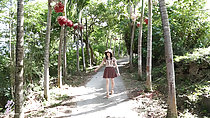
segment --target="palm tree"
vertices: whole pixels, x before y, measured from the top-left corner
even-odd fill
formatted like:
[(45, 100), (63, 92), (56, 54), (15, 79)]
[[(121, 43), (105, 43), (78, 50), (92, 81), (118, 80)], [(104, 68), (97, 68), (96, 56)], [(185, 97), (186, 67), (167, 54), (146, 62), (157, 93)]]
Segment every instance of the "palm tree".
[(108, 48), (108, 44), (109, 32), (106, 32), (106, 50)]
[(88, 36), (89, 38), (88, 34), (89, 36), (88, 31), (88, 27), (87, 20), (87, 16), (86, 19), (86, 41), (85, 39), (86, 46), (86, 50), (89, 61), (90, 67), (92, 66), (91, 58), (89, 48), (89, 41)]
[[(15, 66), (14, 62), (15, 64), (14, 53), (15, 55), (14, 51), (15, 47), (14, 49), (14, 44), (12, 44), (13, 38), (12, 33), (13, 35), (13, 23), (11, 20), (9, 23), (9, 38), (10, 36), (9, 41), (10, 55), (10, 79), (11, 83), (10, 81), (11, 85), (10, 83), (11, 87), (11, 95), (13, 100), (14, 98), (14, 88), (15, 78), (15, 74), (14, 67), (15, 69), (14, 64)], [(10, 10), (9, 13), (9, 17), (12, 18), (14, 17), (12, 10)], [(10, 6), (12, 9), (13, 5), (13, 0), (11, 0), (10, 2)]]
[(138, 40), (138, 74), (140, 79), (142, 79), (142, 31), (143, 23), (144, 9), (144, 0), (142, 0), (141, 12), (140, 23), (139, 31)]
[(147, 44), (147, 58), (146, 69), (147, 81), (146, 79), (147, 87), (150, 91), (151, 89), (152, 91), (152, 79), (151, 75), (152, 63), (152, 0), (148, 0), (148, 13), (149, 11), (148, 16), (148, 29)]
[(80, 29), (81, 35), (81, 43), (82, 53), (83, 67), (83, 71), (87, 72), (86, 71), (86, 67), (85, 58), (84, 50), (83, 37), (83, 33), (82, 29), (83, 31), (82, 19), (81, 17), (81, 23), (82, 27), (81, 25), (82, 28)]
[(16, 62), (15, 85), (15, 118), (23, 118), (24, 116), (23, 109), (22, 111), (23, 105), (23, 76), (24, 70), (23, 66), (24, 50), (24, 25), (23, 27), (24, 21), (24, 1), (22, 0), (18, 0), (17, 3), (17, 33), (16, 50)]
[(66, 38), (67, 32), (66, 27), (65, 25), (64, 34), (64, 39), (63, 52), (63, 79), (66, 80), (67, 78), (67, 62), (66, 55), (67, 45), (66, 47), (67, 42)]
[[(83, 45), (82, 30), (80, 32), (79, 28), (80, 30), (79, 25), (83, 24), (82, 23), (82, 16), (83, 8), (87, 5), (88, 5), (90, 0), (75, 0), (77, 1), (73, 1), (77, 4), (77, 9), (76, 9), (78, 17), (78, 37), (79, 37), (80, 34), (82, 45), (82, 49), (83, 63), (83, 69), (86, 70), (85, 59)], [(79, 65), (79, 39), (77, 39), (76, 46), (77, 44), (77, 71), (80, 72)]]
[(51, 22), (51, 18), (52, 8), (50, 4), (51, 4), (51, 0), (48, 0), (48, 8), (47, 23), (46, 37), (45, 42), (45, 53), (44, 57), (45, 55), (44, 60), (44, 95), (45, 99), (47, 99), (48, 101), (49, 95), (49, 52), (50, 36)]
[[(80, 70), (79, 57), (79, 37), (78, 39), (79, 35), (78, 37), (79, 33), (79, 28), (75, 30), (74, 33), (76, 33), (77, 30), (77, 34), (75, 34), (74, 34), (77, 41), (76, 41), (77, 55), (77, 71), (80, 75)], [(76, 37), (76, 35), (77, 35), (77, 36)]]
[(175, 74), (174, 69), (173, 54), (171, 38), (170, 32), (170, 28), (169, 23), (168, 16), (165, 3), (165, 0), (159, 0), (160, 9), (161, 15), (162, 24), (164, 33), (165, 45), (165, 53), (166, 61), (167, 71), (168, 89), (168, 105), (169, 103), (167, 117), (172, 118), (176, 118), (177, 116), (176, 96), (175, 83)]
[[(62, 62), (61, 64), (62, 60), (62, 49), (63, 45), (64, 35), (65, 25), (63, 25), (62, 27), (61, 25), (60, 37), (59, 48), (58, 63), (58, 83), (57, 83), (59, 88), (63, 87), (62, 86)], [(65, 10), (63, 14), (66, 18), (66, 0), (63, 0), (64, 6), (64, 10)]]
[(58, 63), (58, 83), (57, 83), (59, 88), (63, 87), (62, 86), (62, 63), (61, 65), (62, 57), (62, 49), (64, 36), (64, 32), (65, 26), (61, 26), (60, 37), (59, 48)]
[(131, 41), (130, 45), (131, 43), (130, 48), (130, 59), (129, 57), (130, 61), (129, 60), (130, 64), (130, 70), (134, 69), (133, 68), (133, 42), (134, 38), (135, 26), (136, 28), (135, 23), (136, 19), (135, 12), (135, 4), (134, 6), (134, 13), (132, 13), (132, 6), (130, 6), (130, 14), (132, 21), (131, 25), (132, 29), (131, 31), (132, 31), (131, 37)]

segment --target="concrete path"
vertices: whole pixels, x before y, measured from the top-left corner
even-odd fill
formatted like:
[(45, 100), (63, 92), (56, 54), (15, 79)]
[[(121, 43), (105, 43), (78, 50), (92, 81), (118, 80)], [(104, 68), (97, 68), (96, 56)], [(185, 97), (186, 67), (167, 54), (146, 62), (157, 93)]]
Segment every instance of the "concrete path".
[[(73, 109), (72, 113), (68, 115), (59, 116), (62, 117), (83, 118), (137, 118), (138, 116), (137, 112), (136, 112), (132, 110), (134, 106), (135, 103), (131, 100), (132, 101), (129, 101), (127, 96), (125, 87), (121, 78), (121, 76), (115, 78), (115, 89), (114, 87), (115, 92), (113, 96), (112, 94), (107, 100), (106, 95), (106, 80), (102, 77), (104, 68), (101, 68), (92, 78), (86, 85), (87, 86), (80, 87), (75, 94), (76, 98), (74, 99), (77, 104), (77, 107)], [(118, 66), (123, 66), (124, 63), (127, 63), (127, 58), (125, 59), (119, 60), (118, 64), (121, 64)], [(110, 82), (110, 91), (111, 89), (111, 80)]]

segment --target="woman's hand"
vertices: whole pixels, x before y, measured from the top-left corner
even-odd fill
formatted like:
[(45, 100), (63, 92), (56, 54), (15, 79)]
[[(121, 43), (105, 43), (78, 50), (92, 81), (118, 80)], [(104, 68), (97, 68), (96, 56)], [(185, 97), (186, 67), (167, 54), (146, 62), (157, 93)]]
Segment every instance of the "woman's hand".
[(97, 69), (93, 70), (96, 72), (99, 70)]
[(120, 76), (120, 73), (118, 73), (117, 76)]

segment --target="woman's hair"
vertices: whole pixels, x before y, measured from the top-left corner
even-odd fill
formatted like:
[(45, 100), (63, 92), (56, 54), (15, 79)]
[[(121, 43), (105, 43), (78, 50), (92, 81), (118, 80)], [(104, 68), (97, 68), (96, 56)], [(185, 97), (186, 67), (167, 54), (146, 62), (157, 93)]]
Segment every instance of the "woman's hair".
[(110, 58), (112, 61), (112, 53), (108, 52), (105, 53), (106, 59), (107, 61), (108, 59), (107, 53), (110, 53)]

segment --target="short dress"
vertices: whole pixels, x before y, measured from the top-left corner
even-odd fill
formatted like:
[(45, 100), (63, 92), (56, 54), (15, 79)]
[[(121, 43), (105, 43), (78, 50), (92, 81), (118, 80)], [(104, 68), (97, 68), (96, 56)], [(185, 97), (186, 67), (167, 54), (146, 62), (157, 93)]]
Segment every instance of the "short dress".
[(107, 60), (105, 57), (103, 60), (106, 64), (105, 70), (104, 71), (103, 78), (113, 78), (117, 77), (117, 74), (115, 70), (114, 65), (116, 61), (116, 59), (114, 58)]

